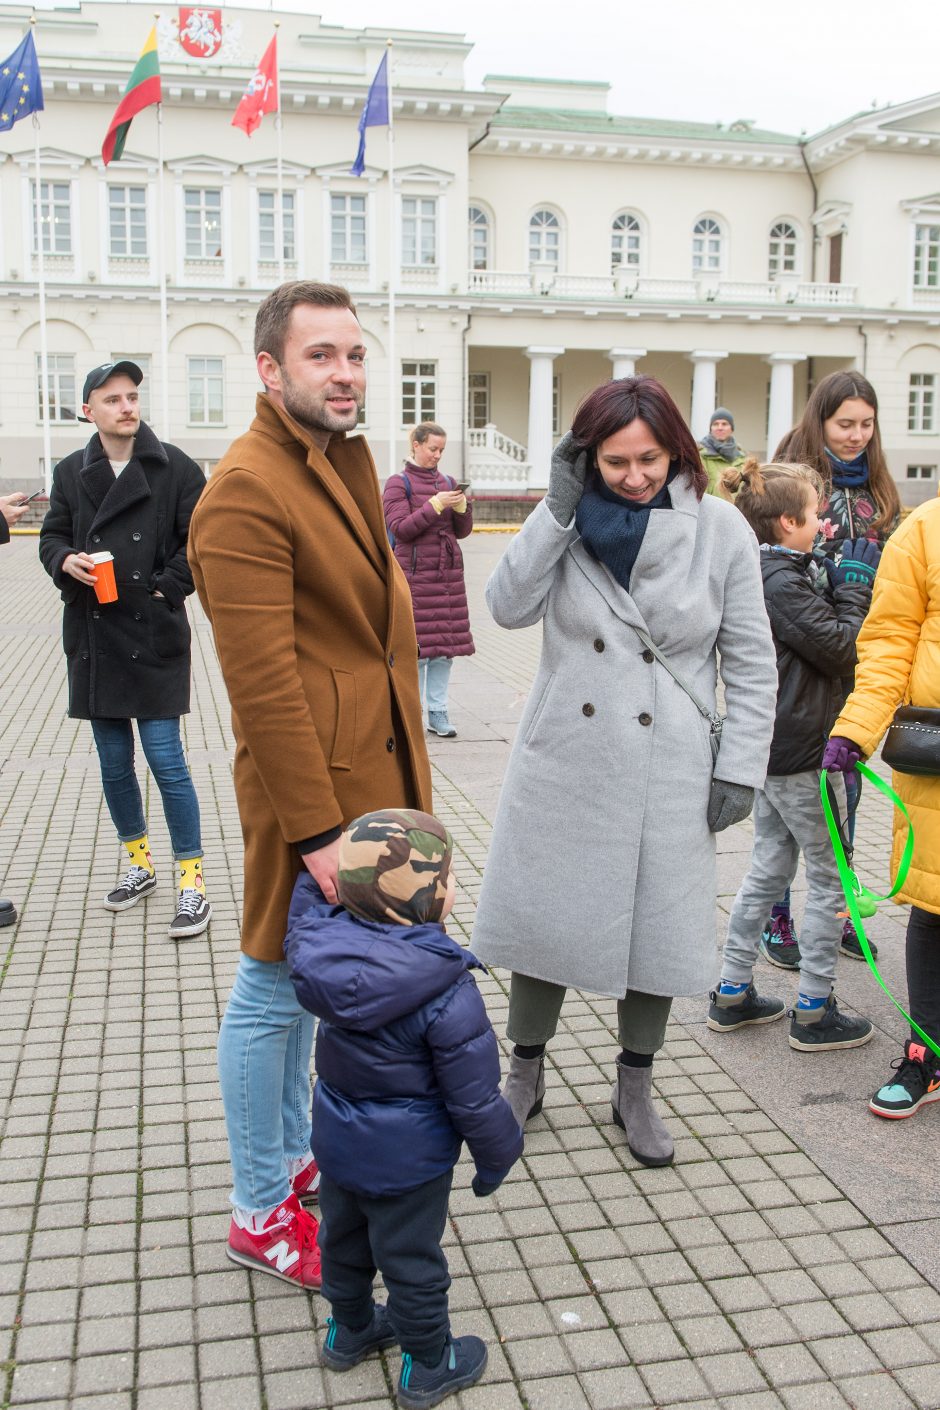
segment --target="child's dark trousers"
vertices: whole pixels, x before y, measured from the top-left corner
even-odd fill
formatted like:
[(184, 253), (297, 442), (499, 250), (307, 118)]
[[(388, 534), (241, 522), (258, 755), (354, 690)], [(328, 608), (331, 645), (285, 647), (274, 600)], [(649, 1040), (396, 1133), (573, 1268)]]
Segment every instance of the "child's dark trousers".
[(319, 1188), (320, 1226), (318, 1239), (322, 1263), (322, 1291), (338, 1324), (353, 1328), (365, 1327), (372, 1317), (373, 1282), (377, 1269), (381, 1271), (386, 1288), (388, 1317), (402, 1351), (425, 1363), (439, 1360), (449, 1329), (447, 1293), (450, 1283), (447, 1262), (440, 1245), (445, 1230), (453, 1170), (403, 1194), (386, 1197), (368, 1197), (351, 1192), (322, 1174)]

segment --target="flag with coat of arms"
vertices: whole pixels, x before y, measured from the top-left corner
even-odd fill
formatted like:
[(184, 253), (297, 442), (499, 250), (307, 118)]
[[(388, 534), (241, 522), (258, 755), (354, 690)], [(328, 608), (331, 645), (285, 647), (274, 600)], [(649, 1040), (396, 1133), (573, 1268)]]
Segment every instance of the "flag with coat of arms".
[(275, 33), (232, 118), (232, 125), (241, 128), (249, 138), (260, 125), (264, 115), (279, 112), (279, 93), (277, 59), (277, 37)]
[(40, 73), (33, 35), (31, 29), (9, 57), (0, 64), (0, 131), (10, 130), (16, 122), (34, 112), (44, 110), (44, 105)]

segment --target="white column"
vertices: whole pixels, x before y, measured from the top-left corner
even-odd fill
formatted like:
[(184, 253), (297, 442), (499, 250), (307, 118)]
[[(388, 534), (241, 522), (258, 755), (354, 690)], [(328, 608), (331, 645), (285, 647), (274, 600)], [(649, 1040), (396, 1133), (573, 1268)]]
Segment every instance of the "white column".
[(563, 354), (564, 347), (529, 346), (524, 351), (530, 362), (529, 408), (527, 458), (531, 465), (529, 488), (547, 488), (553, 442), (552, 417), (552, 397), (553, 363), (555, 358)]
[(771, 373), (767, 436), (767, 461), (772, 460), (779, 442), (794, 424), (794, 366), (805, 359), (807, 355), (800, 353), (773, 353), (765, 359), (771, 368)]
[(728, 356), (727, 352), (719, 351), (694, 351), (688, 354), (694, 366), (690, 428), (694, 437), (698, 441), (709, 432), (709, 420), (716, 406), (716, 375), (717, 363)]
[(614, 347), (610, 349), (607, 354), (612, 363), (612, 380), (618, 380), (636, 375), (636, 362), (647, 355), (647, 349)]

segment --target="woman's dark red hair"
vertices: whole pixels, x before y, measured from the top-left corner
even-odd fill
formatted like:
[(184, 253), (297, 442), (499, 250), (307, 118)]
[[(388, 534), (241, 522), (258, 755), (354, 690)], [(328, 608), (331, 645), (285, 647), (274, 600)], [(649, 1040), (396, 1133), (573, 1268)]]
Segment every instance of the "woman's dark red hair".
[(666, 388), (655, 378), (643, 375), (611, 381), (597, 388), (584, 399), (576, 411), (571, 430), (575, 441), (582, 447), (594, 450), (605, 440), (638, 418), (647, 424), (655, 439), (669, 454), (671, 462), (684, 472), (699, 499), (703, 498), (708, 481), (695, 440)]

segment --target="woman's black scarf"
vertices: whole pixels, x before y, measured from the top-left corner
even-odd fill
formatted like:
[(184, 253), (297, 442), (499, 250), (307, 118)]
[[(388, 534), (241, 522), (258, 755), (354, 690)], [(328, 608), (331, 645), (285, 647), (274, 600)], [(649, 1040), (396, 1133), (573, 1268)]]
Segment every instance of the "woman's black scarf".
[(631, 574), (641, 547), (653, 509), (672, 509), (667, 487), (679, 472), (678, 466), (672, 466), (662, 488), (649, 502), (637, 503), (625, 499), (607, 488), (598, 472), (589, 480), (575, 514), (575, 525), (585, 546), (594, 558), (606, 566), (620, 585), (629, 592)]

